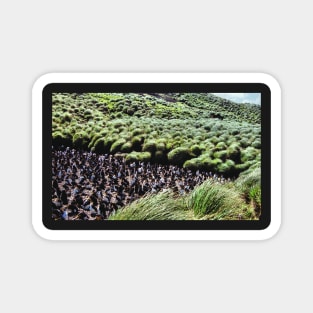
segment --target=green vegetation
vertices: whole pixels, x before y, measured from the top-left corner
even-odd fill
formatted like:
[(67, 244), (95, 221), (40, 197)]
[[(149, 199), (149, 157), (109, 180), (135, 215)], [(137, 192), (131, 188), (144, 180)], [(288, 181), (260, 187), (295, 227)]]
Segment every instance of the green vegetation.
[(257, 214), (259, 215), (261, 211), (261, 173), (260, 168), (256, 168), (256, 169), (249, 171), (248, 171), (243, 175), (242, 175), (235, 181), (236, 187), (240, 192), (241, 196), (245, 199), (246, 203), (251, 203), (254, 207)]
[(134, 202), (113, 214), (109, 218), (109, 220), (204, 220), (236, 220), (240, 219), (251, 220), (258, 219), (260, 212), (260, 189), (257, 190), (258, 186), (250, 183), (256, 179), (257, 173), (245, 175), (240, 178), (240, 182), (237, 184), (230, 182), (223, 184), (209, 180), (198, 186), (190, 193), (180, 197), (176, 195), (171, 191), (166, 191), (155, 194), (150, 194)]
[(132, 152), (126, 156), (126, 161), (129, 162), (149, 162), (151, 159), (151, 153), (149, 152)]
[(210, 94), (180, 93), (169, 93), (165, 94), (155, 93), (129, 93), (125, 94), (117, 93), (95, 93), (73, 94), (58, 93), (53, 95), (52, 128), (53, 145), (57, 146), (64, 145), (86, 150), (90, 150), (100, 153), (125, 154), (128, 160), (143, 160), (155, 163), (170, 163), (185, 167), (193, 170), (202, 169), (222, 174), (227, 177), (237, 177), (241, 173), (260, 166), (261, 141), (261, 132), (260, 121), (261, 115), (260, 106), (249, 104), (237, 104)]
[(183, 198), (179, 198), (170, 191), (162, 192), (155, 195), (147, 195), (140, 199), (121, 209), (114, 214), (109, 217), (110, 220), (184, 220), (193, 218), (192, 213), (188, 209), (185, 204)]
[(96, 152), (113, 154), (125, 157), (127, 162), (147, 162), (165, 164), (174, 164), (194, 171), (205, 170), (234, 179), (223, 184), (209, 180), (198, 186), (190, 193), (179, 196), (170, 191), (147, 195), (111, 215), (109, 219), (136, 220), (174, 220), (207, 219), (211, 220), (230, 219), (258, 219), (261, 212), (261, 177), (260, 173), (261, 153), (261, 106), (250, 104), (238, 104), (206, 93), (126, 93), (92, 93), (76, 94), (58, 93), (53, 95), (52, 126), (53, 145), (57, 147), (63, 145)]

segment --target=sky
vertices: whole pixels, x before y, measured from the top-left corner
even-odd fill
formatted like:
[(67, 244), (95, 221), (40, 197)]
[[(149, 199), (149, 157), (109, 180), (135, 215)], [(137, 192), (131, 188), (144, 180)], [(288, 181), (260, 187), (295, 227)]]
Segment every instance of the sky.
[(261, 94), (259, 93), (213, 93), (214, 95), (233, 101), (239, 103), (252, 103), (260, 105), (261, 103)]

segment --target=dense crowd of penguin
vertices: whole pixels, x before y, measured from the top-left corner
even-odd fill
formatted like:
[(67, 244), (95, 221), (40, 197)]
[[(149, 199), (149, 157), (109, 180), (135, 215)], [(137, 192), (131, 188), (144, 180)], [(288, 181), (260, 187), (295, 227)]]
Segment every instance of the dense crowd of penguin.
[(139, 162), (126, 163), (125, 158), (107, 154), (101, 155), (92, 152), (88, 152), (67, 147), (62, 147), (57, 149), (52, 147), (52, 219), (57, 220), (103, 220), (108, 218), (110, 214), (130, 203), (149, 193), (156, 193), (163, 190), (171, 189), (176, 193), (182, 195), (189, 192), (196, 186), (208, 179), (225, 182), (225, 178), (206, 171), (192, 171), (173, 165), (164, 165)]

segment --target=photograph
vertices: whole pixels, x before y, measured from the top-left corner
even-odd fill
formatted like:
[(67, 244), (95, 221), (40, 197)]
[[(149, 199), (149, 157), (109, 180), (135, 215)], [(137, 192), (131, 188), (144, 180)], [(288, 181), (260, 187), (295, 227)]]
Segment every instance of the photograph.
[(259, 220), (262, 213), (261, 192), (261, 93), (228, 93), (176, 92), (172, 93), (106, 92), (94, 93), (52, 92), (52, 140), (51, 155), (52, 169), (51, 220), (56, 221), (140, 221), (161, 220), (188, 221)]

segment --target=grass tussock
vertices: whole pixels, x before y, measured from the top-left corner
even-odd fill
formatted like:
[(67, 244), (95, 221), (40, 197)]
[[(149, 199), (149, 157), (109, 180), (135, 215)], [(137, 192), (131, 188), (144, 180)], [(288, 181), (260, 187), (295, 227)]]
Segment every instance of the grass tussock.
[(230, 182), (223, 184), (210, 180), (208, 180), (194, 189), (191, 193), (179, 196), (170, 191), (161, 192), (157, 194), (150, 194), (132, 203), (124, 208), (119, 210), (110, 216), (109, 220), (249, 220), (258, 219), (261, 209), (260, 185), (253, 184), (247, 193), (250, 197), (248, 203), (244, 197), (243, 191), (240, 187), (249, 181), (257, 178), (251, 173), (247, 177), (243, 178), (238, 182)]
[(154, 94), (144, 93), (85, 93), (81, 94), (71, 93), (54, 93), (52, 99), (53, 104), (52, 115), (52, 142), (55, 147), (66, 146), (103, 153), (117, 154), (121, 153), (144, 152), (151, 153), (150, 162), (168, 163), (184, 166), (193, 170), (204, 169), (222, 174), (232, 178), (237, 177), (241, 173), (256, 166), (259, 161), (261, 147), (260, 106), (234, 103), (210, 94), (202, 93), (193, 94), (189, 93)]
[(194, 215), (198, 218), (211, 219), (240, 219), (244, 215), (249, 218), (244, 212), (245, 205), (243, 200), (237, 190), (229, 184), (224, 184), (222, 185), (208, 180), (199, 186), (190, 194), (188, 203), (189, 207), (193, 210)]
[(170, 191), (148, 195), (116, 212), (110, 219), (154, 220), (208, 219), (212, 220), (231, 219), (257, 219), (261, 213), (261, 174), (259, 169), (261, 160), (261, 109), (259, 105), (234, 103), (207, 93), (113, 93), (54, 93), (52, 99), (53, 104), (52, 115), (52, 142), (55, 147), (66, 146), (108, 154), (123, 155), (127, 162), (148, 162), (160, 164), (173, 164), (193, 171), (202, 170), (220, 174), (235, 181), (224, 184), (208, 181), (197, 187), (191, 192), (180, 197)]
[(124, 208), (119, 210), (114, 214), (109, 217), (109, 220), (184, 220), (192, 218), (192, 214), (188, 209), (185, 203), (184, 198), (179, 198), (175, 196), (173, 192), (169, 191), (165, 191), (157, 194), (149, 194), (142, 198), (132, 203)]
[(235, 183), (237, 188), (241, 195), (245, 200), (246, 203), (250, 204), (253, 208), (257, 217), (260, 215), (261, 211), (261, 172), (260, 168), (257, 168), (249, 172), (244, 175), (242, 175), (237, 179)]

